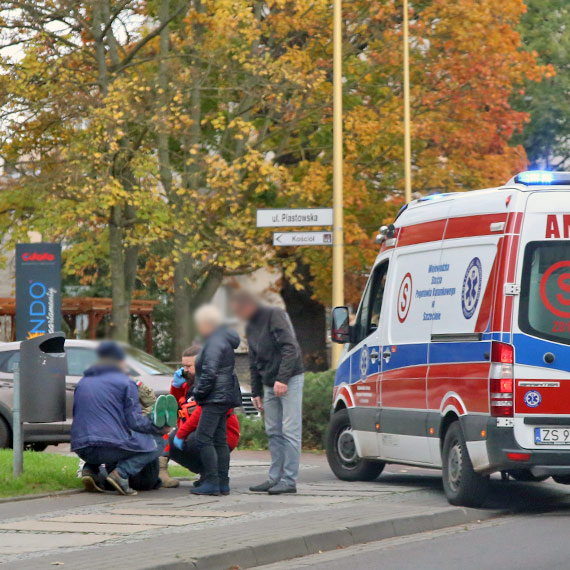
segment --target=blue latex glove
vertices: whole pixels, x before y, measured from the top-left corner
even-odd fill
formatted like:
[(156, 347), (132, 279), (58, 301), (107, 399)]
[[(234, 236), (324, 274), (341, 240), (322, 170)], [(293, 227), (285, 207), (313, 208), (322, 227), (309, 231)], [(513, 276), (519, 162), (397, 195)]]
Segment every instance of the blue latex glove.
[(184, 440), (175, 436), (173, 439), (173, 444), (177, 449), (182, 450), (183, 448)]
[(172, 383), (173, 387), (178, 388), (182, 387), (186, 380), (183, 375), (184, 371), (184, 367), (181, 367), (180, 369), (175, 372)]

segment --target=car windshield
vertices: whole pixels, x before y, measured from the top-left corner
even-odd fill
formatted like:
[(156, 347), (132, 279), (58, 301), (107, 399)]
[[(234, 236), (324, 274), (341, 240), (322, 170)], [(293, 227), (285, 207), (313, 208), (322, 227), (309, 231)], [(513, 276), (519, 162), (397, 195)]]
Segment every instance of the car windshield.
[(136, 362), (137, 367), (147, 374), (152, 375), (171, 375), (174, 371), (171, 367), (163, 363), (153, 356), (141, 350), (131, 347), (124, 347), (130, 359)]
[(561, 343), (570, 344), (570, 241), (553, 241), (549, 242), (532, 242), (527, 245), (524, 258), (523, 274), (519, 320), (519, 325), (522, 331), (535, 336)]

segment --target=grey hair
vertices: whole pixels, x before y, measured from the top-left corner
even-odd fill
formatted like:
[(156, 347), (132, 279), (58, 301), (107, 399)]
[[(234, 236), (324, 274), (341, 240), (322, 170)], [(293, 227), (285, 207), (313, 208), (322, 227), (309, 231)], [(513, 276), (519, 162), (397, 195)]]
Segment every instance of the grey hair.
[(212, 304), (204, 304), (197, 309), (194, 314), (194, 320), (196, 324), (201, 323), (207, 323), (217, 328), (221, 326), (224, 321), (223, 316), (221, 312), (218, 307)]

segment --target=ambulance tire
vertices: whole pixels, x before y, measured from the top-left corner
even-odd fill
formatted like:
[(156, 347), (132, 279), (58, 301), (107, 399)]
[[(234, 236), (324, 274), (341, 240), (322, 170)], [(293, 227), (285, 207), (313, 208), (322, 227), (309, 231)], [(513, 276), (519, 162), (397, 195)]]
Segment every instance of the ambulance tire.
[(326, 438), (326, 450), (329, 466), (337, 478), (344, 481), (374, 481), (384, 469), (385, 463), (363, 459), (358, 457), (351, 433), (352, 429), (347, 408), (334, 413), (329, 423)]
[(442, 457), (443, 465), (443, 485), (446, 496), (450, 504), (459, 506), (474, 507), (480, 507), (484, 503), (488, 493), (489, 483), (489, 478), (475, 472), (470, 459), (462, 430), (458, 421), (452, 423), (445, 434)]

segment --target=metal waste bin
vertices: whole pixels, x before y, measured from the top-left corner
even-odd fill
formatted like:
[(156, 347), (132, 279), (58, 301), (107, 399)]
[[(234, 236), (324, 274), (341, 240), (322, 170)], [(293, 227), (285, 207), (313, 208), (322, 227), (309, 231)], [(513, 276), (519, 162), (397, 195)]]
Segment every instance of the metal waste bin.
[(62, 332), (46, 334), (21, 342), (20, 351), (21, 412), (23, 422), (34, 423), (44, 423), (66, 421), (66, 392), (65, 379), (67, 372), (67, 363), (66, 354), (64, 349), (65, 337)]

